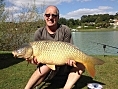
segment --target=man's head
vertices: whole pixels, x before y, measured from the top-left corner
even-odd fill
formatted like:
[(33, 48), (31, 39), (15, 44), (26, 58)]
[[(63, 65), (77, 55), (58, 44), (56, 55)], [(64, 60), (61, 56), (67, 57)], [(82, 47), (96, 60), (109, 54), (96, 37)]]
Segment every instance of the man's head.
[(48, 6), (45, 11), (44, 14), (44, 18), (47, 26), (55, 26), (57, 23), (59, 19), (59, 11), (57, 7), (55, 6), (51, 6), (53, 5), (49, 6)]

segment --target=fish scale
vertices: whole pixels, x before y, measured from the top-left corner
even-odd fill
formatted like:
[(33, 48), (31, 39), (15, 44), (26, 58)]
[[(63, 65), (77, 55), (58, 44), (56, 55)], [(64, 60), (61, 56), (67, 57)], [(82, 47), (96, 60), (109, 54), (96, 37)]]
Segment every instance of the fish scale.
[(37, 58), (37, 61), (40, 63), (46, 64), (47, 66), (53, 70), (55, 70), (55, 65), (65, 65), (66, 63), (69, 59), (71, 60), (75, 60), (75, 61), (83, 64), (92, 77), (96, 76), (95, 75), (95, 65), (100, 65), (104, 63), (104, 61), (100, 59), (90, 56), (84, 53), (77, 47), (76, 46), (66, 42), (56, 41), (33, 41), (35, 42), (30, 42), (30, 43), (17, 49), (12, 52), (14, 56), (17, 56), (19, 58), (25, 58), (25, 59), (29, 57), (30, 59), (31, 60), (32, 60), (32, 56)]

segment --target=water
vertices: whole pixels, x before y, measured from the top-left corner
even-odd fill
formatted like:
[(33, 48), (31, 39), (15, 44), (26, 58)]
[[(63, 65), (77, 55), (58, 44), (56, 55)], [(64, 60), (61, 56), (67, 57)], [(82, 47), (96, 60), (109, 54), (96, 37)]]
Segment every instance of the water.
[(79, 46), (79, 49), (88, 54), (93, 55), (118, 55), (118, 49), (110, 47), (106, 46), (105, 50), (104, 52), (103, 45), (97, 44), (98, 43), (109, 45), (115, 47), (117, 47), (118, 48), (118, 31), (110, 31), (108, 32), (72, 32), (73, 39), (74, 43), (78, 48)]

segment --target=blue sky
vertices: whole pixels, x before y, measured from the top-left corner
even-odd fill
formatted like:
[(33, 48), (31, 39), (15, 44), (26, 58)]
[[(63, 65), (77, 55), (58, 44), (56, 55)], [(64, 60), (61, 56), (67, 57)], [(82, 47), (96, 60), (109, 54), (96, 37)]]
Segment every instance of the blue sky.
[(115, 15), (118, 11), (118, 0), (5, 0), (6, 6), (6, 10), (8, 10), (13, 11), (14, 15), (12, 16), (16, 17), (21, 13), (23, 9), (20, 8), (23, 8), (25, 6), (29, 5), (27, 4), (32, 5), (33, 1), (35, 1), (36, 6), (39, 10), (42, 3), (44, 3), (42, 4), (46, 6), (49, 5), (55, 5), (59, 8), (60, 12), (60, 16), (68, 19), (71, 18), (76, 19), (80, 19), (82, 15), (86, 15), (101, 14), (110, 14)]

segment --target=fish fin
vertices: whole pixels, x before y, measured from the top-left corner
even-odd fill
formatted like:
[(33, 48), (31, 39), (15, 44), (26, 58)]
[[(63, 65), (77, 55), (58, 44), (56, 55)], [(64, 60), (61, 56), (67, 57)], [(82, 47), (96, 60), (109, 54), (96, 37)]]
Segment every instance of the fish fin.
[(97, 65), (101, 65), (105, 63), (103, 60), (96, 58), (96, 60), (95, 64)]
[(55, 70), (56, 70), (55, 67), (55, 65), (52, 65), (46, 64), (50, 69)]
[(91, 63), (88, 63), (84, 64), (84, 65), (91, 76), (94, 77), (95, 75), (95, 65), (94, 65)]
[(89, 55), (89, 60), (90, 58), (91, 62), (92, 60), (95, 65), (101, 65), (105, 63), (104, 61), (98, 58), (92, 57), (93, 56), (90, 57)]
[(92, 57), (93, 56), (88, 56), (89, 61), (86, 63), (84, 65), (91, 76), (94, 77), (95, 75), (95, 65), (101, 65), (105, 63), (104, 61), (98, 58)]
[(27, 62), (27, 66), (28, 66), (30, 62), (28, 60)]

